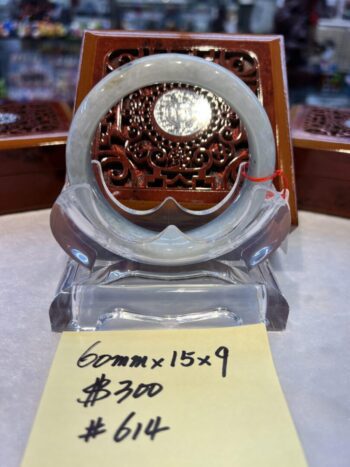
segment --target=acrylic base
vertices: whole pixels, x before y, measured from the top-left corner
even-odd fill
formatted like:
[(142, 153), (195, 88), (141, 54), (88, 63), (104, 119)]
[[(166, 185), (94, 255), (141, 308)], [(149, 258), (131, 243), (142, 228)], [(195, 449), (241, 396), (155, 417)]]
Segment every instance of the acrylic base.
[(65, 330), (82, 331), (151, 328), (207, 327), (232, 326), (264, 322), (269, 330), (283, 330), (286, 325), (289, 309), (288, 304), (279, 289), (267, 261), (250, 270), (241, 264), (230, 261), (211, 261), (197, 265), (178, 268), (148, 266), (124, 260), (113, 263), (96, 262), (93, 271), (89, 270), (69, 259), (50, 309), (52, 331), (61, 331)]

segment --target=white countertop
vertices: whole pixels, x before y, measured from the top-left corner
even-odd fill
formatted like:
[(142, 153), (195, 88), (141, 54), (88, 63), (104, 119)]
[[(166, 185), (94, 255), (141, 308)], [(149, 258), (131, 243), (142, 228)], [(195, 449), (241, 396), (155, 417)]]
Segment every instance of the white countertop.
[[(305, 451), (310, 467), (350, 467), (350, 279), (350, 220), (310, 213), (300, 212), (300, 225), (289, 237), (289, 249), (287, 257), (279, 253), (273, 261), (277, 279), (290, 305), (290, 313), (287, 330), (279, 333), (269, 333), (272, 351), (278, 374)], [(48, 309), (62, 271), (62, 252), (52, 237), (49, 227), (49, 210), (0, 217), (0, 331), (1, 335), (0, 430), (0, 466), (5, 467), (19, 466), (60, 335), (51, 332), (48, 314)]]

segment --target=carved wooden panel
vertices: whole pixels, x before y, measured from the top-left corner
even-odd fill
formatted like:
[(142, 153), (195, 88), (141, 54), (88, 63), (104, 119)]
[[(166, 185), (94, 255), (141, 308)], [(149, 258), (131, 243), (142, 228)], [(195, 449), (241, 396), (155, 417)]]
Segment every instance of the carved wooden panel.
[(303, 128), (304, 131), (312, 134), (343, 138), (350, 138), (350, 109), (335, 109), (319, 107), (308, 107), (304, 117)]
[(35, 135), (56, 132), (64, 132), (68, 131), (69, 123), (67, 116), (58, 103), (50, 102), (34, 102), (30, 103), (6, 102), (0, 106), (0, 139), (4, 138), (28, 135)]
[(117, 49), (112, 51), (105, 57), (104, 64), (104, 75), (127, 63), (136, 59), (155, 54), (169, 53), (173, 52), (200, 57), (218, 64), (222, 66), (235, 74), (247, 84), (256, 94), (260, 95), (259, 66), (257, 59), (254, 54), (249, 51), (243, 50), (227, 50), (214, 48), (205, 50), (190, 48), (181, 49), (175, 48), (160, 49), (153, 47), (142, 47), (135, 49)]
[[(112, 108), (100, 123), (93, 148), (93, 158), (100, 161), (105, 182), (109, 191), (121, 201), (151, 198), (159, 202), (169, 195), (181, 202), (183, 190), (191, 190), (191, 202), (196, 204), (196, 199), (203, 204), (220, 201), (232, 187), (235, 181), (239, 164), (248, 158), (249, 151), (247, 137), (238, 117), (225, 101), (207, 90), (179, 83), (163, 83), (138, 90), (128, 96), (120, 103)], [(163, 130), (155, 117), (155, 107), (160, 98), (176, 90), (194, 95), (210, 104), (210, 120), (205, 128), (193, 134), (172, 134)], [(237, 75), (260, 97), (260, 88), (258, 63), (254, 55), (243, 50), (231, 51), (210, 49), (204, 52), (198, 50), (188, 49), (175, 51), (202, 57), (220, 64)], [(172, 51), (152, 48), (114, 50), (105, 56), (104, 73), (106, 74), (135, 59), (156, 53), (163, 53)]]
[(348, 125), (350, 118), (350, 109), (336, 109), (302, 105), (292, 107), (291, 120), (298, 195), (298, 205), (302, 209), (350, 218), (350, 129)]
[[(144, 88), (126, 97), (121, 104), (111, 109), (100, 125), (94, 153), (94, 157), (101, 162), (104, 178), (109, 190), (123, 199), (129, 199), (135, 189), (147, 189), (160, 188), (173, 191), (179, 189), (225, 191), (229, 191), (236, 178), (236, 174), (239, 164), (248, 157), (248, 147), (246, 135), (237, 116), (224, 101), (206, 90), (176, 83), (171, 83)], [(211, 121), (207, 128), (193, 136), (175, 136), (163, 131), (154, 120), (154, 107), (160, 96), (174, 89), (193, 91), (196, 95), (203, 96), (210, 103), (211, 113)], [(171, 193), (175, 198), (177, 193)]]
[[(290, 191), (289, 202), (292, 212), (293, 223), (297, 223), (297, 218), (293, 164), (289, 128), (289, 118), (283, 46), (283, 38), (276, 36), (267, 36), (216, 34), (198, 34), (142, 31), (143, 33), (126, 31), (87, 31), (84, 36), (75, 106), (77, 108), (94, 85), (110, 71), (123, 64), (140, 57), (155, 53), (173, 52), (199, 56), (212, 60), (236, 74), (247, 83), (263, 104), (271, 123), (275, 137), (277, 153), (276, 168), (283, 170)], [(167, 196), (173, 196), (188, 208), (199, 209), (210, 207), (223, 199), (227, 192), (218, 185), (217, 189), (198, 187), (198, 179), (195, 190), (192, 185), (163, 188), (159, 186), (148, 188), (131, 187), (130, 178), (124, 185), (115, 179), (110, 189), (118, 199), (124, 200), (127, 205), (138, 209), (149, 208), (156, 205)], [(98, 137), (93, 148), (93, 157), (103, 159), (100, 151)], [(276, 178), (274, 182), (279, 190), (284, 186), (281, 178)], [(112, 167), (106, 168), (104, 177), (108, 184), (112, 174), (106, 174)], [(119, 165), (114, 173), (114, 179), (121, 172), (123, 166)], [(106, 151), (107, 147), (102, 147), (101, 150)], [(108, 157), (116, 153), (109, 152)], [(243, 144), (235, 150), (243, 148)], [(186, 175), (186, 181), (191, 176)], [(112, 152), (115, 145), (111, 145)], [(209, 177), (214, 175), (208, 172)], [(196, 177), (195, 172), (191, 178)], [(142, 173), (143, 168), (137, 174)]]

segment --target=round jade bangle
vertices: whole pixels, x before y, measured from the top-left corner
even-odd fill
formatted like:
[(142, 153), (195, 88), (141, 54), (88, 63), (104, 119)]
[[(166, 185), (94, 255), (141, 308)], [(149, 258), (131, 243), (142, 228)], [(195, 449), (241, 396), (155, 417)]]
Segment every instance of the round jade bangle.
[[(225, 100), (238, 114), (247, 131), (249, 141), (250, 161), (248, 174), (253, 177), (261, 178), (271, 175), (275, 168), (275, 144), (271, 125), (264, 109), (252, 91), (236, 76), (222, 67), (200, 58), (179, 54), (161, 54), (138, 59), (119, 68), (109, 74), (92, 89), (82, 102), (73, 119), (67, 142), (67, 173), (70, 186), (89, 185), (94, 195), (95, 205), (93, 210), (76, 196), (76, 202), (81, 202), (80, 209), (87, 218), (92, 211), (98, 212), (91, 221), (96, 229), (101, 232), (101, 245), (112, 253), (133, 260), (150, 264), (180, 265), (206, 261), (230, 252), (237, 242), (237, 236), (242, 235), (242, 231), (237, 222), (248, 226), (260, 212), (265, 196), (265, 190), (246, 179), (239, 195), (222, 214), (204, 225), (183, 233), (175, 225), (171, 225), (158, 234), (129, 221), (119, 212), (123, 205), (111, 196), (111, 200), (107, 201), (99, 188), (91, 167), (91, 144), (98, 124), (112, 106), (127, 95), (141, 88), (158, 83), (180, 82), (207, 89)], [(117, 203), (120, 209), (115, 211), (109, 202)], [(271, 184), (270, 180), (262, 185), (266, 190)]]

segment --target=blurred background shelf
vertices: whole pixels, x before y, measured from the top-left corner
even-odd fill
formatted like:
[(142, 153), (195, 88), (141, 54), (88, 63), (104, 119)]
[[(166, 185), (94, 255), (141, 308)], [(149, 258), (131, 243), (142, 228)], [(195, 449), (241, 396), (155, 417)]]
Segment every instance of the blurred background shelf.
[(350, 56), (347, 45), (350, 40), (350, 2), (346, 0), (315, 0), (311, 1), (291, 0), (145, 0), (57, 0), (53, 1), (23, 0), (0, 0), (0, 97), (24, 102), (39, 99), (64, 101), (73, 106), (81, 38), (85, 29), (165, 30), (175, 31), (244, 33), (265, 34), (275, 33), (284, 35), (286, 50), (290, 97), (292, 103), (340, 107), (350, 106)]

